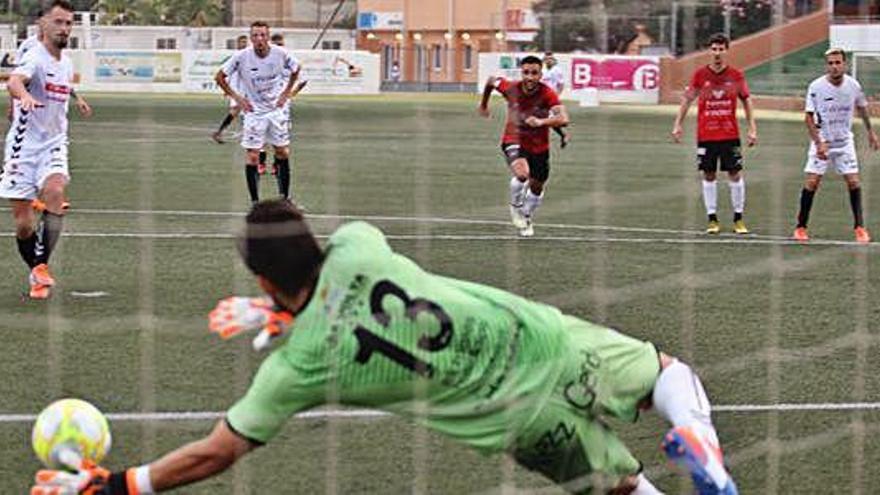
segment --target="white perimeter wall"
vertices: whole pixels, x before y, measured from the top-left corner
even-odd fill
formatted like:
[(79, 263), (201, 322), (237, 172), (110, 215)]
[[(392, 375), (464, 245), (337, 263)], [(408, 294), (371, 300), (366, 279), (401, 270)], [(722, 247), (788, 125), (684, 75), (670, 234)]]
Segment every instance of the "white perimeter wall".
[[(76, 74), (79, 78), (78, 88), (85, 91), (136, 92), (220, 92), (214, 82), (214, 77), (226, 59), (235, 52), (227, 50), (72, 50), (67, 52), (73, 61)], [(298, 60), (302, 67), (300, 78), (309, 81), (303, 93), (320, 94), (375, 94), (379, 92), (380, 81), (379, 56), (362, 51), (324, 50), (292, 50), (291, 54)], [(349, 71), (348, 62), (361, 69), (360, 73), (353, 74)]]
[(831, 25), (830, 30), (830, 46), (843, 48), (848, 51), (863, 52), (880, 52), (880, 24), (860, 24), (856, 25), (842, 24), (840, 25)]

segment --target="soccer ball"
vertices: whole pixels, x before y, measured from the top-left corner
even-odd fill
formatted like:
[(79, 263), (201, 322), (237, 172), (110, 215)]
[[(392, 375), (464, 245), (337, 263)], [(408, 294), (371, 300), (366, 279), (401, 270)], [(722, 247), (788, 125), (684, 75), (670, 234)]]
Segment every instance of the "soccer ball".
[(98, 463), (106, 456), (111, 446), (111, 436), (107, 419), (96, 407), (85, 401), (77, 399), (62, 399), (51, 404), (39, 414), (34, 424), (32, 432), (32, 446), (37, 457), (50, 469), (70, 469), (77, 466), (79, 460), (88, 460)]

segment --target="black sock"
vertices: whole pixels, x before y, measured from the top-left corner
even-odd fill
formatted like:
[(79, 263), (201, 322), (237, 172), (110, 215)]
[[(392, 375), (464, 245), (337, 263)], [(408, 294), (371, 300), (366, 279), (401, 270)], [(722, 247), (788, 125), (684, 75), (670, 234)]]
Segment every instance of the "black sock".
[(60, 238), (63, 226), (63, 216), (52, 213), (48, 211), (44, 211), (37, 227), (37, 231), (35, 247), (35, 259), (34, 261), (36, 265), (47, 263), (51, 254)]
[(741, 221), (743, 217), (743, 213), (741, 212), (734, 212), (733, 220), (734, 222)]
[(712, 213), (714, 214), (708, 214), (708, 220), (714, 222), (718, 222), (718, 219), (717, 214)]
[(274, 166), (277, 171), (277, 181), (279, 194), (285, 199), (289, 199), (290, 195), (291, 176), (290, 173), (289, 159), (287, 158), (279, 159), (281, 158), (274, 158)]
[(266, 163), (267, 155), (266, 151), (261, 150), (259, 154), (259, 162), (261, 165), (265, 165)]
[(861, 191), (860, 187), (849, 190), (851, 207), (853, 215), (854, 221), (854, 228), (863, 226), (863, 217), (861, 201)]
[(219, 128), (218, 131), (222, 133), (225, 129), (227, 127), (230, 125), (234, 118), (235, 117), (231, 114), (227, 114), (227, 115), (224, 119)]
[(815, 195), (816, 191), (811, 191), (805, 188), (801, 190), (800, 205), (800, 209), (797, 216), (797, 228), (806, 228), (809, 220), (810, 211), (812, 206), (813, 199)]
[(560, 136), (562, 138), (566, 137), (565, 136), (565, 131), (560, 127), (553, 127), (554, 132)]
[(32, 233), (29, 238), (23, 239), (16, 237), (19, 252), (22, 258), (29, 268), (32, 268), (37, 265), (35, 261), (36, 257), (35, 253), (37, 238), (36, 233)]
[(258, 166), (247, 164), (245, 166), (245, 173), (248, 190), (252, 202), (259, 201), (258, 187), (259, 183), (259, 175), (257, 167)]

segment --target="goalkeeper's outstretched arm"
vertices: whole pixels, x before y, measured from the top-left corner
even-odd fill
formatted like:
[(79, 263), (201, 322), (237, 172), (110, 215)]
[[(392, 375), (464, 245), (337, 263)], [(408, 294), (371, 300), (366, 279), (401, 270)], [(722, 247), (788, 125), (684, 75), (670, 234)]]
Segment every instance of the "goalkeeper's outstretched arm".
[(88, 461), (83, 461), (76, 474), (65, 471), (43, 470), (37, 473), (31, 495), (79, 494), (84, 495), (146, 495), (182, 486), (212, 477), (226, 470), (239, 459), (258, 445), (233, 431), (223, 419), (207, 437), (180, 447), (148, 465), (136, 467), (113, 473)]
[(258, 446), (232, 430), (225, 419), (220, 421), (209, 435), (202, 439), (183, 446), (167, 454), (149, 465), (148, 469), (153, 491), (161, 491), (181, 486), (209, 478), (226, 470), (240, 458)]

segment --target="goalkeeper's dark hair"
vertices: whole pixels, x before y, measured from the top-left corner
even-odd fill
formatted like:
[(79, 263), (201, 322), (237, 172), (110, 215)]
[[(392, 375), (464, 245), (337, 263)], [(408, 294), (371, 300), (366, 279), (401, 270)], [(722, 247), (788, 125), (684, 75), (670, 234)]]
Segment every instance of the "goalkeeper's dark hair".
[(536, 56), (532, 55), (528, 55), (520, 60), (519, 66), (521, 67), (528, 64), (532, 64), (543, 65), (543, 61)]
[(285, 200), (271, 200), (256, 203), (247, 216), (244, 234), (239, 237), (238, 248), (245, 263), (253, 273), (264, 277), (288, 295), (295, 295), (299, 290), (312, 284), (317, 278), (324, 259), (324, 254), (315, 237), (312, 233), (302, 213), (295, 205)]
[(724, 46), (729, 49), (730, 41), (726, 35), (722, 33), (715, 33), (710, 36), (708, 42), (708, 46), (710, 47), (715, 44), (720, 44)]

